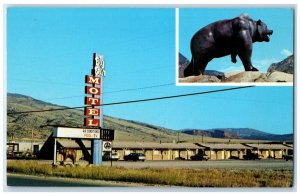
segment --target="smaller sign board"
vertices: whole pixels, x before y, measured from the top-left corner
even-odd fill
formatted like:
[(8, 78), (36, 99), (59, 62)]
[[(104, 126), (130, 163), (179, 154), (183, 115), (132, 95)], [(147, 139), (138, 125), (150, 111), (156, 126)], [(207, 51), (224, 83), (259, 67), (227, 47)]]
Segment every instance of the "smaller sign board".
[(101, 133), (100, 138), (107, 141), (111, 141), (114, 140), (114, 130), (110, 129), (102, 129), (101, 127)]
[(104, 141), (103, 144), (103, 151), (112, 151), (112, 142), (108, 141)]
[(55, 127), (53, 131), (53, 137), (64, 138), (73, 138), (90, 139), (99, 139), (100, 137), (100, 129), (82, 128), (78, 128), (60, 127)]

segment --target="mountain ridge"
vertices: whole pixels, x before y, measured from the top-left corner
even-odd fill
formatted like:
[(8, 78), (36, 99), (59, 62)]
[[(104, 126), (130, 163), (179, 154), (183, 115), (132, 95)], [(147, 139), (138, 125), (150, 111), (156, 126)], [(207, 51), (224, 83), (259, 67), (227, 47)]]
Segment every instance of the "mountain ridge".
[(215, 128), (211, 129), (202, 130), (196, 129), (186, 129), (181, 131), (184, 133), (194, 135), (202, 135), (213, 137), (233, 138), (238, 139), (250, 139), (263, 140), (267, 140), (269, 139), (278, 141), (279, 140), (293, 140), (293, 134), (274, 134), (266, 132), (261, 131), (256, 129), (246, 128)]
[[(51, 126), (47, 125), (62, 125), (72, 127), (83, 127), (83, 122), (84, 116), (82, 110), (74, 109), (56, 111), (39, 113), (29, 113), (13, 114), (11, 113), (26, 111), (45, 110), (61, 108), (65, 106), (61, 106), (36, 99), (29, 96), (23, 95), (16, 93), (7, 93), (7, 131), (8, 137), (14, 136), (20, 138), (30, 138), (33, 132), (35, 138), (46, 139), (51, 133)], [(193, 134), (183, 131), (196, 130), (200, 131), (200, 129), (194, 129), (174, 130), (167, 128), (133, 120), (127, 120), (104, 115), (104, 127), (107, 128), (116, 130), (116, 139), (124, 141), (152, 141), (156, 142), (189, 141), (200, 140), (203, 133)], [(214, 129), (206, 130), (206, 137), (207, 141), (224, 141), (221, 139), (242, 139), (244, 138), (252, 140), (253, 136), (246, 137), (242, 137), (238, 134), (233, 132), (225, 131), (219, 128), (220, 129)], [(261, 131), (261, 135), (267, 135), (269, 134)], [(247, 128), (249, 133), (252, 129)], [(209, 132), (216, 132), (214, 135)], [(178, 134), (178, 133), (180, 133), (180, 139)]]

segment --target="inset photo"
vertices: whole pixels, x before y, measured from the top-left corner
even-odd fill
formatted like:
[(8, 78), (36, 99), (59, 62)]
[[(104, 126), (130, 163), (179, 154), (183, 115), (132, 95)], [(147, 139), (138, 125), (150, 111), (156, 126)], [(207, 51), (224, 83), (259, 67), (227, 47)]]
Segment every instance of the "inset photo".
[(257, 85), (270, 86), (293, 85), (294, 63), (294, 8), (180, 8), (178, 20), (178, 39), (177, 41), (179, 46), (177, 72), (177, 85), (210, 85), (210, 83), (221, 85), (243, 85), (251, 83)]

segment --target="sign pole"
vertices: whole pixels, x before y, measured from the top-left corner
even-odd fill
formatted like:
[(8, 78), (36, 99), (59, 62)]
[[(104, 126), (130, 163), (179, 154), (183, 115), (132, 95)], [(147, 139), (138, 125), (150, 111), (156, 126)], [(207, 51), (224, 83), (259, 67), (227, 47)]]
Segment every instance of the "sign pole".
[(56, 156), (57, 152), (56, 154), (57, 149), (56, 138), (54, 138), (54, 152), (53, 156), (54, 154), (53, 159), (53, 165), (56, 165), (56, 162), (57, 158)]
[(112, 168), (112, 147), (110, 151), (110, 156), (111, 166)]
[[(102, 165), (102, 154), (103, 148), (102, 150), (103, 142), (101, 139), (96, 139), (92, 141), (93, 151), (93, 164), (96, 165)], [(96, 69), (97, 64), (96, 60), (97, 56), (99, 58), (95, 52), (93, 55), (93, 76), (95, 76), (99, 77), (98, 73), (97, 75), (95, 68)], [(100, 126), (99, 128), (103, 127), (103, 112), (101, 111), (102, 107), (100, 110), (100, 118), (99, 116), (100, 122)], [(100, 86), (101, 91), (102, 91), (102, 87), (103, 79), (102, 81), (103, 77), (101, 73), (100, 78), (101, 78), (100, 81), (101, 81)], [(100, 94), (100, 107), (102, 103), (102, 94)], [(95, 86), (95, 84), (92, 85)]]
[[(96, 162), (97, 157), (95, 155), (95, 149), (97, 149), (97, 145), (95, 143), (95, 139), (92, 139), (91, 144), (91, 153), (92, 157), (91, 155), (92, 158), (91, 163), (93, 164), (97, 164), (97, 160)], [(95, 76), (95, 70), (94, 72), (95, 63), (96, 53), (93, 53), (93, 65), (92, 74), (91, 72), (92, 76)], [(91, 85), (94, 87), (97, 85), (93, 84)], [(92, 95), (93, 98), (95, 98), (95, 95)], [(94, 119), (94, 116), (90, 117), (93, 119)], [(92, 108), (94, 108), (94, 105), (92, 105)]]

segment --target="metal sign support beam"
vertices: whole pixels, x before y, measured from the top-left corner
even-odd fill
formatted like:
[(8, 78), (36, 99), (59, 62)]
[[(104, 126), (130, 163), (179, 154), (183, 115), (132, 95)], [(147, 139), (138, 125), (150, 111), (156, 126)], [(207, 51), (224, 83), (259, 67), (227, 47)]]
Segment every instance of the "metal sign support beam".
[(57, 143), (56, 145), (57, 142), (55, 137), (54, 139), (54, 148), (53, 161), (53, 165), (56, 165), (57, 157)]
[[(95, 165), (102, 165), (102, 162), (103, 140), (94, 139), (93, 141), (92, 139), (92, 163)], [(97, 76), (95, 68), (96, 64), (96, 59), (97, 55), (95, 52), (93, 55), (93, 76), (95, 76), (100, 77), (98, 76)], [(100, 122), (100, 126), (99, 128), (103, 127), (103, 111), (101, 107)], [(103, 82), (103, 77), (101, 74), (101, 81), (100, 88), (102, 92)], [(100, 105), (102, 104), (102, 100), (103, 96), (101, 94), (100, 96)]]

